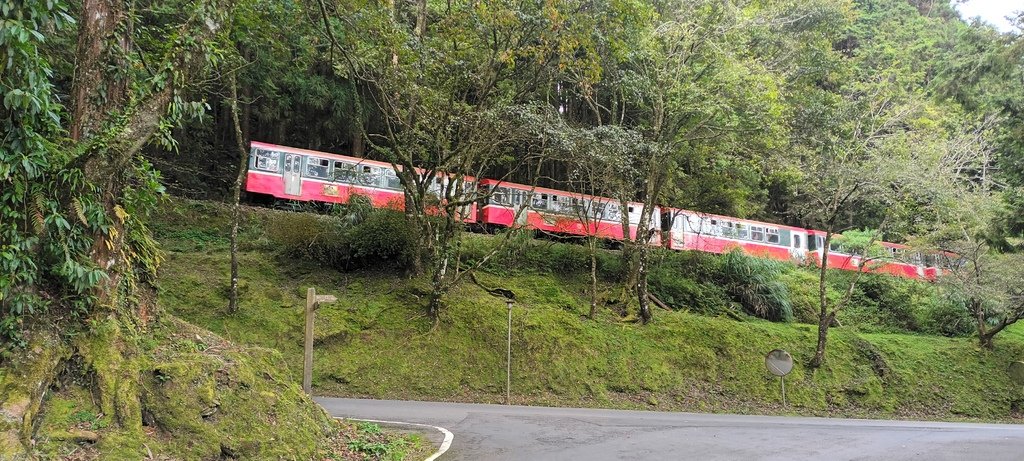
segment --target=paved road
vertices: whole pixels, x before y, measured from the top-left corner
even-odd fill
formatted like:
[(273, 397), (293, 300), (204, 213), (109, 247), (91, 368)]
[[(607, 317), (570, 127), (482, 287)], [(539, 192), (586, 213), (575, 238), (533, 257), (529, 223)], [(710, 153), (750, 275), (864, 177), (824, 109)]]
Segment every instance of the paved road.
[(439, 460), (491, 461), (508, 460), (904, 460), (1024, 460), (1024, 426), (1008, 425), (726, 415), (446, 403), (317, 398), (332, 415), (338, 416), (423, 423), (444, 427), (454, 433), (453, 447)]

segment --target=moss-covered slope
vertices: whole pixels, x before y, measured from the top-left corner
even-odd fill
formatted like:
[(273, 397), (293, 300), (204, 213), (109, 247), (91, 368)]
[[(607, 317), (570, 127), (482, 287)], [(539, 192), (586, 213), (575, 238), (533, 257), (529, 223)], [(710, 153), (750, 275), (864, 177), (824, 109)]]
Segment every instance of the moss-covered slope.
[[(656, 311), (653, 325), (632, 324), (614, 298), (622, 291), (616, 284), (602, 283), (602, 305), (595, 320), (583, 317), (589, 310), (587, 264), (579, 265), (572, 246), (547, 242), (527, 254), (507, 256), (521, 261), (514, 267), (492, 264), (476, 278), (485, 286), (512, 289), (518, 296), (513, 319), (512, 396), (518, 403), (708, 411), (950, 419), (1018, 420), (1024, 389), (1010, 382), (1005, 369), (1011, 361), (1024, 358), (1024, 329), (1012, 328), (998, 339), (995, 351), (979, 350), (974, 339), (878, 332), (886, 330), (858, 324), (860, 317), (876, 316), (870, 305), (854, 306), (842, 326), (831, 331), (827, 364), (815, 372), (802, 366), (813, 354), (816, 326), (797, 323), (773, 323), (743, 316), (715, 317), (683, 311)], [(293, 381), (298, 382), (301, 373), (302, 307), (307, 286), (340, 297), (339, 303), (321, 307), (316, 326), (315, 392), (329, 395), (492, 402), (504, 400), (506, 319), (505, 303), (469, 281), (452, 292), (437, 326), (424, 316), (426, 282), (389, 271), (341, 272), (311, 261), (284, 255), (267, 230), (268, 222), (303, 215), (250, 208), (243, 231), (241, 311), (225, 315), (228, 261), (226, 213), (210, 202), (176, 201), (153, 224), (169, 255), (158, 278), (160, 303), (182, 317), (237, 342), (279, 349)], [(763, 356), (775, 347), (789, 350), (799, 363), (786, 381), (789, 408), (780, 406), (779, 381), (765, 372)], [(792, 271), (787, 285), (817, 284), (801, 271)], [(474, 237), (463, 250), (467, 252), (486, 239)], [(799, 304), (813, 286), (792, 295)], [(545, 250), (552, 261), (537, 260)]]
[[(243, 459), (313, 459), (326, 453), (330, 442), (340, 429), (332, 419), (305, 395), (283, 370), (287, 369), (279, 352), (259, 347), (234, 345), (214, 334), (171, 316), (163, 316), (143, 340), (140, 354), (132, 358), (143, 372), (139, 380), (141, 427), (135, 430), (128, 424), (115, 424), (121, 410), (107, 408), (97, 389), (96, 370), (108, 366), (101, 357), (85, 357), (69, 363), (43, 405), (42, 418), (35, 436), (34, 455), (47, 459), (78, 453), (86, 459), (142, 459), (148, 457), (187, 460)], [(104, 341), (97, 334), (94, 341)]]
[[(480, 282), (512, 289), (519, 297), (513, 319), (512, 397), (518, 403), (737, 412), (768, 412), (881, 417), (1015, 419), (1024, 393), (1007, 379), (1006, 365), (1024, 355), (1024, 344), (1008, 335), (993, 352), (979, 350), (972, 339), (892, 334), (862, 334), (843, 327), (833, 330), (827, 366), (812, 372), (799, 363), (787, 380), (789, 408), (780, 407), (778, 381), (766, 373), (762, 357), (773, 348), (788, 349), (800, 363), (812, 355), (816, 331), (812, 325), (707, 317), (684, 312), (657, 311), (654, 325), (625, 324), (611, 309), (602, 309), (597, 320), (586, 320), (586, 282), (577, 276), (548, 274), (492, 275), (480, 273)], [(340, 296), (340, 303), (323, 306), (318, 314), (314, 385), (318, 393), (347, 396), (497, 402), (504, 398), (506, 304), (473, 284), (462, 285), (448, 297), (448, 307), (436, 329), (423, 315), (420, 281), (393, 274), (367, 272), (343, 273), (255, 249), (242, 254), (242, 276), (246, 283), (241, 312), (233, 316), (223, 315), (224, 293), (207, 288), (210, 280), (223, 280), (228, 256), (221, 248), (171, 253), (160, 277), (160, 300), (178, 314), (236, 341), (280, 349), (296, 381), (301, 370), (302, 298), (307, 286)]]

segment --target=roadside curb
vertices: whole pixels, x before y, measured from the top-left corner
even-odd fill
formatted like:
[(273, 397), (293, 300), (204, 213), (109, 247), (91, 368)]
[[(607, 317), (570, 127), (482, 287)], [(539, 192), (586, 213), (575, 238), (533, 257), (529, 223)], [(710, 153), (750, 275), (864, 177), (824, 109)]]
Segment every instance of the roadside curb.
[(334, 417), (337, 419), (368, 422), (388, 424), (399, 425), (423, 427), (435, 429), (443, 434), (444, 438), (438, 449), (423, 461), (434, 461), (444, 454), (450, 447), (453, 441), (454, 437), (453, 433), (442, 427), (425, 424), (396, 421), (375, 420), (370, 419), (339, 417)]

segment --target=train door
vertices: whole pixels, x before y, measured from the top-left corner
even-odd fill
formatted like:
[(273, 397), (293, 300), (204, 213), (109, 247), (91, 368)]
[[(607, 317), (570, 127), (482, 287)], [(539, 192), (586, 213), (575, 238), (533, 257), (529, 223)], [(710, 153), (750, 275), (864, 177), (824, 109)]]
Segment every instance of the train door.
[(283, 177), (285, 193), (288, 195), (301, 196), (301, 169), (302, 155), (287, 153), (285, 159), (285, 165)]
[(805, 241), (809, 237), (805, 234), (797, 232), (792, 232), (789, 251), (791, 258), (796, 261), (804, 261), (806, 257), (806, 246)]

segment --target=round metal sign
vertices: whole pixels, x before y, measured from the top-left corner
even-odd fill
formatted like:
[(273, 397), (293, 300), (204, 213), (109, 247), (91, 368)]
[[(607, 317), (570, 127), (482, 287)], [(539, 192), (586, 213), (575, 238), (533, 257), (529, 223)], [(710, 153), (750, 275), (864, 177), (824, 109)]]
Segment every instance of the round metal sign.
[(790, 373), (793, 367), (793, 361), (791, 356), (787, 351), (778, 349), (770, 351), (766, 356), (765, 363), (768, 371), (774, 375), (782, 377)]
[(1024, 362), (1020, 361), (1015, 361), (1010, 364), (1008, 371), (1011, 379), (1015, 384), (1024, 385)]

